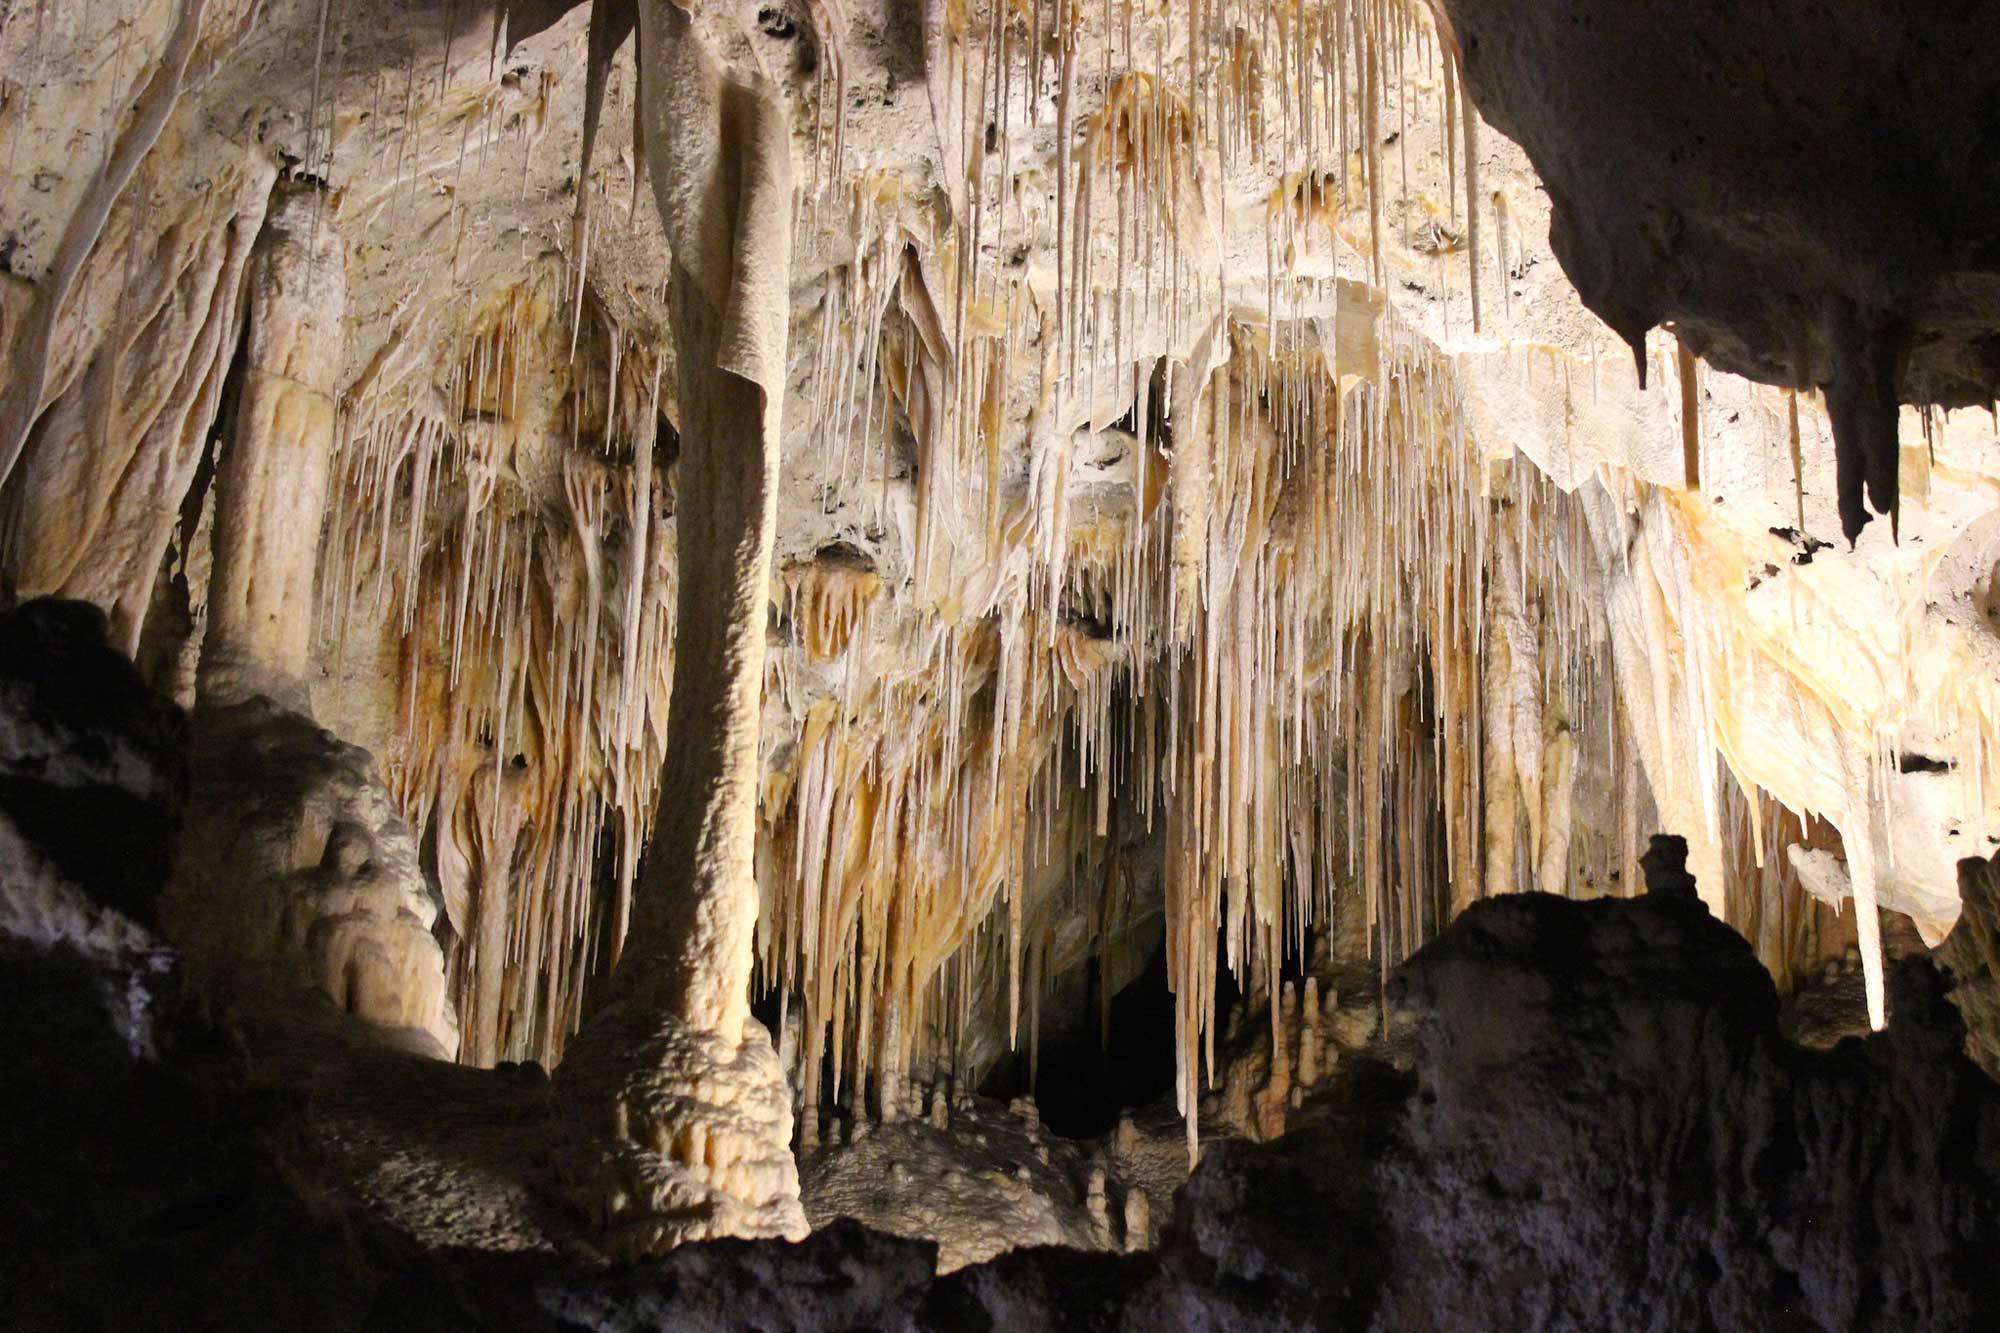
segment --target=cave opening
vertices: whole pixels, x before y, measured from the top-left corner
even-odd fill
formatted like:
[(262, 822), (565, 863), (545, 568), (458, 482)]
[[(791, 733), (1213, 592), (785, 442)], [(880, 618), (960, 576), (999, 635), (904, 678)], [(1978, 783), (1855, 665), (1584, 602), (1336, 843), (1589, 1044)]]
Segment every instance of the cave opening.
[[(1102, 967), (1096, 958), (1089, 959), (1076, 982), (1084, 997), (1066, 1011), (1090, 1018), (1057, 1031), (1042, 1032), (1033, 1086), (1029, 1086), (1028, 1054), (1020, 1050), (1000, 1062), (981, 1084), (980, 1095), (1002, 1099), (1031, 1094), (1042, 1122), (1056, 1135), (1075, 1140), (1093, 1140), (1114, 1128), (1121, 1115), (1153, 1103), (1171, 1092), (1175, 1076), (1174, 1012), (1164, 942), (1151, 955), (1143, 972), (1114, 993), (1109, 1004), (1109, 1042), (1093, 1020), (1102, 1010)], [(1217, 1003), (1232, 1010), (1242, 995), (1220, 954), (1223, 946), (1218, 940), (1219, 969), (1224, 980), (1218, 985)]]

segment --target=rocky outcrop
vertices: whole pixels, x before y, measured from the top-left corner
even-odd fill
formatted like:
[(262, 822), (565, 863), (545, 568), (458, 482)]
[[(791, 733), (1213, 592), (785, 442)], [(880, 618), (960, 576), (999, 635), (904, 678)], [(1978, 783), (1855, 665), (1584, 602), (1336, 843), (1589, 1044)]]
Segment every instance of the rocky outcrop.
[(180, 710), (145, 686), (128, 657), (108, 645), (109, 621), (92, 603), (38, 599), (0, 614), (0, 812), (23, 840), (64, 879), (90, 885), (99, 900), (142, 922), (152, 921), (169, 872), (188, 782), (185, 742), (186, 720)]
[[(2000, 1236), (2000, 1091), (1959, 1053), (1961, 1029), (1933, 969), (1908, 963), (1894, 976), (1890, 1030), (1824, 1053), (1801, 1051), (1778, 1038), (1776, 992), (1747, 945), (1691, 899), (1654, 893), (1634, 902), (1573, 903), (1530, 895), (1478, 905), (1402, 970), (1402, 1000), (1423, 1014), (1418, 1086), (1398, 1141), (1376, 1172), (1378, 1202), (1399, 1258), (1381, 1306), (1391, 1325), (1477, 1323), (1508, 1307), (1530, 1324), (1633, 1327), (1751, 1326), (1783, 1313), (1809, 1326), (1969, 1327), (2000, 1306), (2000, 1289), (1985, 1259)], [(1429, 1262), (1447, 1267), (1451, 1281), (1419, 1279)]]

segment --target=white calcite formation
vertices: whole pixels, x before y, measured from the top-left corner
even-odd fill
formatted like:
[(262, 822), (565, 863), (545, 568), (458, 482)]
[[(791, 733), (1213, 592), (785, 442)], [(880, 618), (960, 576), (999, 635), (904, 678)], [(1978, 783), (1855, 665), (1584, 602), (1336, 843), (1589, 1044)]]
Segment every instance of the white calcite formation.
[[(1550, 249), (1550, 205), (1524, 153), (1478, 118), (1454, 36), (1430, 3), (805, 3), (108, 0), (1, 14), (0, 588), (90, 599), (164, 687), (192, 657), (197, 787), (166, 922), (201, 976), (263, 994), (307, 993), (467, 1064), (542, 1061), (573, 1121), (555, 1186), (624, 1255), (718, 1234), (797, 1236), (805, 1228), (790, 1140), (812, 1145), (835, 1106), (906, 1120), (914, 1086), (972, 1088), (1012, 1048), (1034, 1053), (1050, 998), (1092, 964), (1105, 1005), (1165, 940), (1189, 1155), (1217, 1060), (1219, 967), (1269, 1009), (1273, 1057), (1236, 1112), (1274, 1131), (1332, 1061), (1335, 1035), (1282, 1003), (1283, 967), (1351, 900), (1356, 941), (1385, 971), (1476, 900), (1532, 887), (1582, 897), (1631, 892), (1647, 834), (1683, 832), (1700, 891), (1786, 989), (1852, 912), (1874, 1021), (1886, 1017), (1879, 914), (1904, 913), (1935, 943), (1959, 916), (1955, 863), (2000, 837), (2000, 645), (1993, 622), (2000, 428), (1990, 413), (1904, 410), (1896, 455), (1898, 517), (1846, 543), (1827, 404), (1705, 367), (1666, 332), (1613, 332), (1588, 311)], [(749, 1005), (770, 994), (798, 1037), (784, 1063)]]
[(679, 589), (675, 637), (683, 660), (671, 694), (654, 843), (605, 1007), (585, 1022), (558, 1074), (584, 1125), (606, 1135), (605, 1155), (565, 1166), (572, 1192), (604, 1221), (610, 1252), (623, 1258), (718, 1235), (802, 1237), (807, 1231), (792, 1154), (791, 1096), (769, 1036), (747, 1013), (758, 895), (754, 868), (765, 619), (771, 580), (789, 289), (789, 148), (785, 112), (777, 90), (741, 57), (734, 70), (723, 61), (731, 46), (671, 3), (641, 0), (640, 61), (657, 96), (641, 106), (652, 183), (674, 252), (669, 316), (680, 379), (681, 482), (676, 488)]
[(447, 1059), (458, 1052), (460, 1029), (445, 987), (444, 958), (431, 932), (438, 914), (411, 832), (377, 774), (372, 756), (319, 728), (307, 716), (319, 521), (325, 510), (335, 426), (334, 379), (344, 339), (345, 275), (340, 231), (320, 192), (310, 187), (279, 190), (254, 247), (245, 282), (247, 324), (233, 425), (216, 465), (211, 570), (196, 685), (192, 793), (174, 877), (164, 898), (163, 917), (206, 987), (236, 999), (309, 990), (393, 1040)]

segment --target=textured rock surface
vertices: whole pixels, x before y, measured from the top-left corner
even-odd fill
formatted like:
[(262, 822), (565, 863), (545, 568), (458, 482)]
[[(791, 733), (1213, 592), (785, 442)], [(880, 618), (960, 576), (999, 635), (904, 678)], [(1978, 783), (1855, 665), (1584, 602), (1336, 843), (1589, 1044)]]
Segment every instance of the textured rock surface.
[(97, 607), (84, 603), (37, 599), (0, 614), (0, 809), (22, 839), (65, 878), (90, 885), (102, 901), (141, 921), (153, 921), (169, 872), (188, 782), (184, 716), (143, 683), (127, 657), (107, 644), (108, 620)]
[(852, 1222), (837, 1222), (798, 1244), (727, 1240), (685, 1247), (656, 1262), (607, 1275), (569, 1275), (543, 1286), (538, 1303), (566, 1328), (588, 1329), (595, 1333), (633, 1333), (666, 1328), (694, 1330), (845, 1328), (908, 1329), (932, 1278), (933, 1247), (872, 1232)]
[(2000, 1081), (2000, 859), (1983, 861), (1971, 858), (1960, 864), (1961, 893), (1965, 906), (1958, 925), (1936, 952), (1937, 961), (1955, 978), (1951, 996), (1967, 1028), (1967, 1053), (1993, 1078)]
[(167, 935), (183, 943), (197, 984), (221, 997), (244, 1003), (251, 1017), (261, 1003), (295, 1003), (301, 993), (316, 992), (315, 1005), (362, 1020), (390, 1039), (447, 1059), (458, 1049), (458, 1023), (445, 988), (443, 957), (431, 930), (439, 908), (419, 865), (417, 844), (381, 782), (371, 755), (266, 699), (200, 708), (193, 718), (191, 806), (162, 913)]
[(1529, 896), (1476, 907), (1403, 969), (1403, 997), (1424, 1015), (1418, 1086), (1400, 1142), (1377, 1172), (1380, 1204), (1398, 1249), (1397, 1273), (1421, 1271), (1426, 1258), (1454, 1265), (1454, 1282), (1392, 1281), (1382, 1307), (1390, 1324), (1481, 1320), (1504, 1303), (1534, 1321), (1606, 1326), (1741, 1326), (1784, 1314), (1825, 1327), (1889, 1324), (1971, 1327), (2000, 1304), (1987, 1254), (2000, 1224), (1993, 1188), (2000, 1159), (2000, 1091), (1961, 1055), (1962, 1030), (1934, 971), (1920, 961), (1899, 969), (1889, 1032), (1824, 1053), (1805, 1053), (1779, 1040), (1772, 983), (1739, 939), (1693, 903), (1653, 895), (1632, 903), (1575, 904)]
[(858, 1218), (877, 1231), (936, 1242), (938, 1271), (949, 1272), (1024, 1246), (1064, 1246), (1081, 1250), (1115, 1248), (1120, 1235), (1109, 1222), (1114, 1204), (1122, 1208), (1124, 1193), (1102, 1200), (1106, 1222), (1101, 1234), (1090, 1213), (1089, 1174), (1082, 1145), (1053, 1137), (1034, 1120), (985, 1099), (966, 1099), (936, 1119), (921, 1116), (879, 1125), (848, 1121), (847, 1133), (802, 1156), (799, 1185), (808, 1220), (820, 1228), (839, 1218)]
[(564, 1142), (557, 1155), (563, 1191), (583, 1218), (602, 1230), (604, 1249), (621, 1260), (662, 1253), (685, 1241), (732, 1237), (804, 1237), (807, 1229), (792, 1146), (791, 1094), (766, 1031), (750, 1018), (733, 1041), (667, 1014), (653, 1015), (649, 1024), (632, 1014), (600, 1019), (602, 1037), (578, 1048), (557, 1072), (564, 1101)]

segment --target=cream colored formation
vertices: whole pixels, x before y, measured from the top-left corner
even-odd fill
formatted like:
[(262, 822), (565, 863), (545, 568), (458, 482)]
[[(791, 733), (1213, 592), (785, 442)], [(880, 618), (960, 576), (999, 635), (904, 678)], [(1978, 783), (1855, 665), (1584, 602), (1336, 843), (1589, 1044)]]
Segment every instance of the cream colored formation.
[[(128, 0), (10, 11), (0, 32), (6, 134), (0, 488), (7, 587), (95, 599), (145, 662), (198, 657), (202, 709), (265, 695), (374, 753), (300, 741), (342, 777), (257, 847), (190, 861), (175, 892), (200, 948), (280, 960), (338, 1004), (476, 1062), (555, 1061), (582, 1128), (562, 1156), (573, 1196), (631, 1252), (708, 1234), (795, 1234), (804, 1226), (788, 1144), (843, 1100), (894, 1120), (926, 1085), (973, 1082), (1008, 1046), (1034, 1047), (1043, 995), (1093, 956), (1110, 992), (1166, 937), (1187, 1125), (1215, 1056), (1217, 953), (1269, 1003), (1274, 1051), (1308, 1085), (1318, 1040), (1283, 1005), (1278, 975), (1352, 893), (1385, 968), (1481, 894), (1629, 891), (1646, 833), (1685, 833), (1703, 890), (1788, 985), (1836, 909), (1855, 912), (1875, 1018), (1883, 1017), (1877, 911), (1906, 912), (1935, 940), (1958, 914), (1954, 862), (2000, 836), (1992, 574), (2000, 438), (1985, 414), (1905, 421), (1901, 530), (1840, 544), (1824, 407), (1680, 364), (1666, 332), (1632, 355), (1585, 312), (1550, 256), (1533, 173), (1460, 97), (1450, 36), (1409, 0), (927, 3), (919, 32), (890, 4), (638, 5), (636, 40), (593, 64), (582, 9), (516, 43), (523, 15), (345, 1)], [(771, 990), (799, 1035), (793, 1091), (748, 1003)], [(225, 936), (215, 907), (240, 895), (278, 925)], [(584, 89), (595, 84), (606, 112), (579, 180)], [(372, 922), (354, 945), (322, 943), (334, 918)], [(63, 125), (77, 145), (58, 160), (32, 136)]]
[(279, 189), (249, 261), (242, 383), (216, 468), (208, 598), (195, 687), (192, 786), (176, 867), (162, 915), (208, 989), (251, 1008), (304, 982), (342, 1013), (364, 1020), (378, 1035), (445, 1059), (459, 1053), (459, 1025), (445, 988), (444, 958), (431, 932), (437, 913), (420, 864), (416, 840), (378, 776), (371, 755), (319, 728), (308, 716), (317, 532), (326, 501), (335, 431), (334, 378), (341, 348), (346, 285), (338, 225), (317, 189)]

